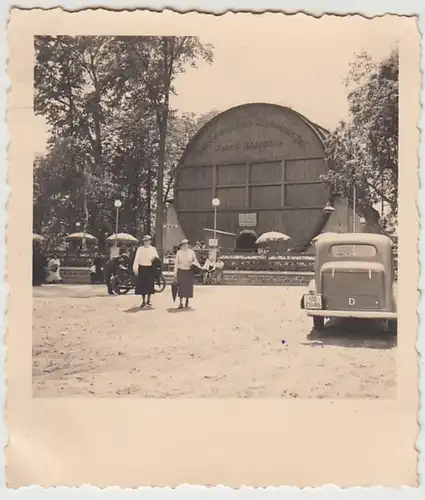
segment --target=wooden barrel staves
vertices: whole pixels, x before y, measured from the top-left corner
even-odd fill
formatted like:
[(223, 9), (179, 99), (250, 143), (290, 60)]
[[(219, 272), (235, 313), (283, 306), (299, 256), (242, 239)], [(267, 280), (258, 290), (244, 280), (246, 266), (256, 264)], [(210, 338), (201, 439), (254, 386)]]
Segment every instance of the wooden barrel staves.
[(217, 229), (238, 235), (249, 228), (258, 235), (271, 230), (288, 234), (291, 238), (291, 246), (298, 247), (307, 244), (323, 224), (323, 208), (330, 197), (328, 188), (321, 180), (321, 175), (327, 172), (324, 144), (326, 131), (291, 109), (273, 104), (255, 103), (231, 108), (212, 119), (195, 135), (186, 148), (177, 169), (174, 197), (174, 202), (180, 226), (190, 241), (202, 240), (204, 228), (214, 228), (213, 197), (221, 200), (216, 215)]

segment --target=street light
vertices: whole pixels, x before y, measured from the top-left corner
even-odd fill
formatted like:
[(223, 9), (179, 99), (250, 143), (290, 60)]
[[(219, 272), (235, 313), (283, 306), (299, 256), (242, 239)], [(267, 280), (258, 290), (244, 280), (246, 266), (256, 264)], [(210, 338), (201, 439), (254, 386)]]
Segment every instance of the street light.
[[(77, 244), (77, 251), (79, 251), (81, 249), (83, 251), (85, 250), (85, 246), (84, 235), (83, 233), (83, 238), (81, 243), (81, 247), (80, 249), (80, 244)], [(75, 224), (77, 231), (78, 232), (79, 232), (81, 227), (81, 223), (80, 222), (76, 222)]]
[(220, 204), (220, 200), (218, 198), (214, 198), (212, 201), (212, 203), (214, 210), (214, 246), (217, 247), (217, 233), (216, 235), (217, 227), (217, 209)]
[(118, 238), (117, 240), (118, 234), (119, 215), (119, 210), (122, 206), (122, 202), (119, 200), (115, 200), (114, 205), (116, 209), (116, 217), (115, 238), (115, 246), (119, 245), (118, 244)]
[(323, 209), (322, 209), (325, 214), (333, 214), (331, 213), (335, 212), (335, 208), (333, 207), (329, 201), (328, 201)]

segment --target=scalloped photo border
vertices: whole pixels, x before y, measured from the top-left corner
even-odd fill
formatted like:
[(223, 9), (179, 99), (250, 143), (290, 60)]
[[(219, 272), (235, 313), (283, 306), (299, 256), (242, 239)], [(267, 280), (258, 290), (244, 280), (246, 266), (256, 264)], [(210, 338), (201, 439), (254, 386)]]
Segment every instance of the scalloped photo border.
[[(1, 84), (0, 105), (2, 116), (2, 129), (0, 135), (0, 238), (0, 307), (1, 311), (0, 328), (0, 405), (1, 409), (0, 432), (0, 498), (50, 499), (61, 500), (81, 498), (90, 500), (103, 499), (131, 499), (142, 498), (148, 500), (183, 499), (187, 500), (210, 499), (228, 500), (238, 498), (248, 498), (252, 500), (313, 498), (327, 500), (334, 498), (384, 500), (388, 499), (413, 500), (425, 498), (425, 433), (421, 426), (425, 424), (425, 407), (421, 400), (418, 419), (421, 428), (416, 446), (419, 451), (418, 472), (420, 484), (419, 488), (405, 487), (394, 489), (379, 486), (368, 488), (361, 487), (341, 488), (333, 485), (302, 489), (286, 486), (262, 488), (243, 487), (236, 489), (220, 486), (182, 485), (176, 488), (160, 488), (142, 487), (134, 490), (111, 487), (102, 490), (93, 486), (83, 485), (78, 488), (43, 488), (34, 486), (13, 490), (6, 488), (4, 449), (8, 441), (5, 419), (5, 406), (7, 394), (5, 371), (6, 349), (4, 343), (6, 327), (6, 315), (8, 291), (6, 271), (6, 255), (5, 230), (7, 223), (7, 202), (10, 192), (7, 182), (8, 175), (7, 152), (9, 136), (6, 124), (7, 92), (9, 84), (7, 71), (8, 51), (6, 32), (10, 7), (47, 9), (61, 7), (69, 11), (74, 11), (92, 8), (103, 8), (113, 10), (130, 10), (143, 8), (155, 11), (169, 9), (179, 12), (195, 11), (222, 15), (227, 11), (257, 12), (276, 11), (292, 14), (301, 12), (318, 17), (324, 14), (359, 14), (369, 18), (385, 14), (418, 15), (421, 35), (421, 63), (422, 75), (420, 133), (420, 188), (417, 200), (421, 223), (425, 213), (425, 141), (424, 137), (425, 121), (424, 105), (425, 101), (425, 49), (424, 45), (425, 23), (425, 2), (421, 0), (345, 0), (238, 0), (170, 0), (166, 2), (155, 0), (148, 1), (126, 0), (105, 1), (87, 0), (51, 1), (22, 0), (16, 2), (0, 0), (1, 35), (0, 50), (0, 80)], [(421, 264), (418, 288), (421, 294), (418, 308), (419, 326), (417, 349), (420, 355), (419, 366), (419, 385), (421, 394), (425, 393), (425, 358), (424, 305), (423, 293), (425, 282), (425, 273)], [(425, 255), (425, 226), (420, 223), (420, 265)]]

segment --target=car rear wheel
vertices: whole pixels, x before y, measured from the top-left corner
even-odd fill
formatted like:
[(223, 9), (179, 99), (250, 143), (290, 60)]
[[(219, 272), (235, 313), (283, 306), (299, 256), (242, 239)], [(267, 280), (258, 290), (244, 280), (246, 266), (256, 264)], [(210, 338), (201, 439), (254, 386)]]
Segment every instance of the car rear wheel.
[(313, 321), (314, 329), (315, 329), (319, 331), (324, 329), (325, 318), (321, 316), (315, 316), (313, 317)]

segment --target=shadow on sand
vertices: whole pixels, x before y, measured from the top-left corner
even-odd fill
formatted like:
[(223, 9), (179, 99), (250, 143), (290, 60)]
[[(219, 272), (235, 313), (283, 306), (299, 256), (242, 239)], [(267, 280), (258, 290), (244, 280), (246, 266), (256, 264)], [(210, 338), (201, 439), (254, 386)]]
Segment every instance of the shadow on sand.
[(313, 347), (324, 346), (333, 346), (355, 348), (386, 349), (391, 349), (397, 346), (397, 336), (388, 332), (385, 322), (380, 322), (371, 320), (345, 319), (347, 320), (331, 319), (326, 324), (324, 330), (318, 331), (313, 328), (307, 336), (308, 342), (304, 342), (303, 345), (309, 345)]
[(192, 312), (196, 311), (194, 309), (190, 307), (186, 308), (181, 308), (175, 307), (173, 308), (169, 308), (168, 307), (167, 312), (172, 313), (179, 313), (188, 312)]
[(136, 313), (141, 312), (152, 311), (156, 308), (150, 307), (152, 308), (142, 308), (139, 306), (135, 306), (128, 309), (124, 310), (125, 313)]

